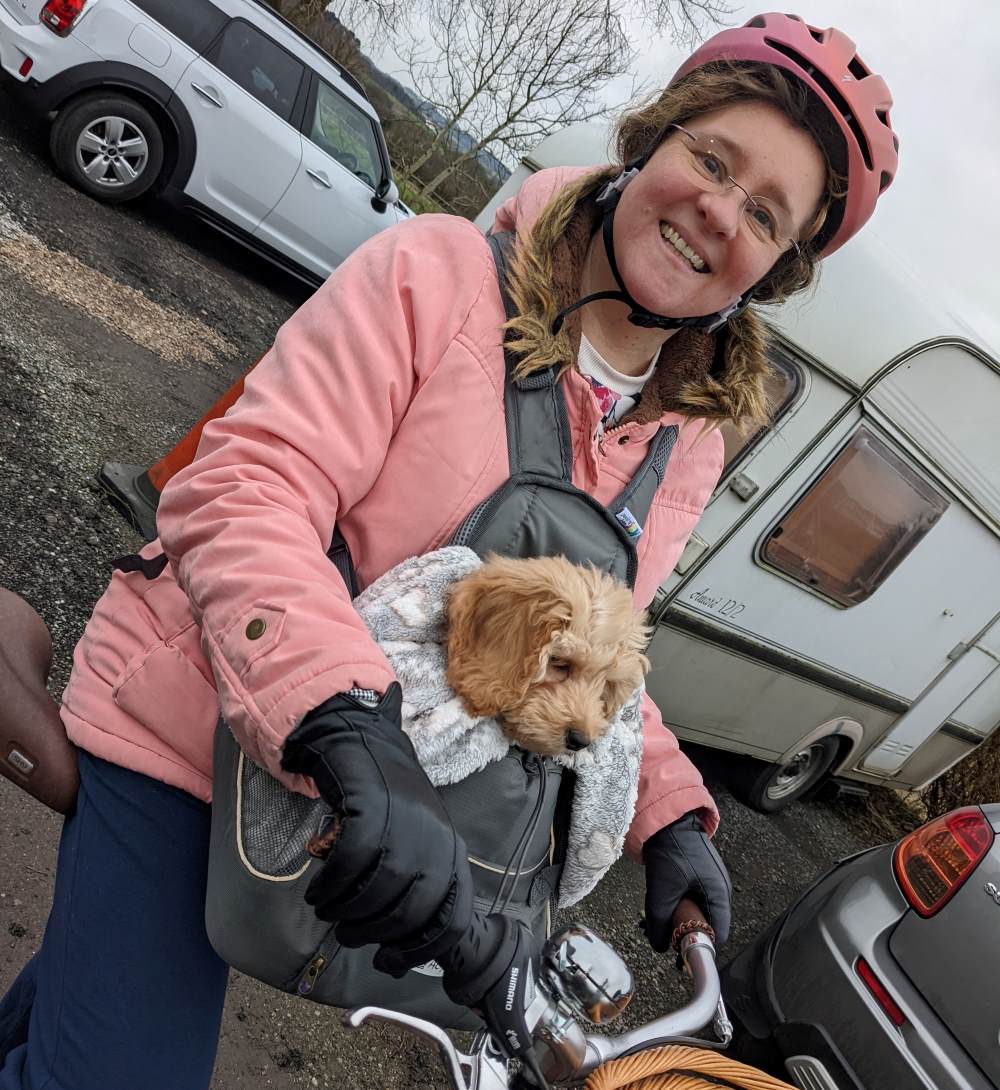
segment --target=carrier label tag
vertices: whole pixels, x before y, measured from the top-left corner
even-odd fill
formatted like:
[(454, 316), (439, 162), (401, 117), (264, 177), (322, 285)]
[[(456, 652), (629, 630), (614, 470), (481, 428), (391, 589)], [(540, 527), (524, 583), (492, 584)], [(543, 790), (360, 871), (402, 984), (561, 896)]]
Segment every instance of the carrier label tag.
[(615, 513), (615, 517), (631, 541), (636, 541), (644, 531), (628, 507), (623, 507), (621, 510)]

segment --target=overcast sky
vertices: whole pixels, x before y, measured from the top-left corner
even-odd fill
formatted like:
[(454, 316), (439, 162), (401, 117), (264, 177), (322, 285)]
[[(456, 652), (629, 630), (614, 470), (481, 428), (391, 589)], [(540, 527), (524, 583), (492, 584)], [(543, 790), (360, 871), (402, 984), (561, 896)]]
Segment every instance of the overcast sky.
[[(938, 299), (976, 329), (996, 353), (1000, 353), (1000, 133), (1000, 5), (994, 0), (821, 0), (795, 0), (787, 7), (816, 27), (837, 26), (855, 40), (867, 65), (884, 76), (893, 94), (892, 123), (901, 140), (899, 172), (864, 231), (877, 235)], [(636, 75), (650, 87), (660, 86), (677, 69), (686, 52), (666, 39), (639, 47), (650, 40), (647, 29), (638, 21), (631, 26), (631, 39), (641, 50)], [(760, 11), (774, 10), (766, 0), (736, 7), (732, 23), (738, 26)], [(620, 105), (629, 88), (623, 83), (609, 87), (608, 100)]]

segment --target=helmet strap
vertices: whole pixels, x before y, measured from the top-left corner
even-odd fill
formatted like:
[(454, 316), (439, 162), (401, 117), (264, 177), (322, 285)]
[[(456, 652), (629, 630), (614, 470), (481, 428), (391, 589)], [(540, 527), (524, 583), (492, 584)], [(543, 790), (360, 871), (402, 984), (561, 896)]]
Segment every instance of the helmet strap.
[(596, 199), (596, 206), (603, 211), (601, 230), (606, 256), (613, 276), (620, 290), (593, 293), (562, 309), (553, 321), (552, 334), (557, 334), (569, 314), (591, 302), (603, 299), (611, 299), (623, 302), (630, 307), (628, 321), (639, 327), (672, 330), (697, 327), (711, 333), (720, 328), (730, 318), (742, 312), (749, 304), (755, 285), (724, 310), (705, 316), (682, 318), (673, 318), (653, 313), (637, 302), (628, 291), (619, 270), (614, 251), (613, 232), (614, 214), (624, 189), (639, 172), (649, 158), (648, 153), (624, 168), (620, 174), (603, 189)]

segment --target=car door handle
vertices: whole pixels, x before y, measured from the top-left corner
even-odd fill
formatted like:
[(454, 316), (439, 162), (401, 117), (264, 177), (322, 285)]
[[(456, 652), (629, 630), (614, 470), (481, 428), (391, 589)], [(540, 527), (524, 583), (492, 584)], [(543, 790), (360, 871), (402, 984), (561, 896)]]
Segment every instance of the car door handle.
[(326, 188), (332, 188), (332, 184), (326, 175), (307, 167), (306, 173), (312, 178)]
[(192, 81), (191, 87), (201, 96), (213, 105), (220, 109), (224, 107), (223, 102), (211, 90)]

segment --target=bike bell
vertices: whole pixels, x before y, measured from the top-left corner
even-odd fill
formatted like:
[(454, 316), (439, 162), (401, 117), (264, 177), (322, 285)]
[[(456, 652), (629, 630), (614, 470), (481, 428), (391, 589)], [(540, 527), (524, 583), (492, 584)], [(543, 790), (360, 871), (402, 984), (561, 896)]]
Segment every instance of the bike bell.
[(634, 993), (634, 980), (630, 969), (612, 948), (587, 927), (580, 925), (571, 925), (552, 935), (543, 948), (540, 973), (550, 993), (569, 1008), (575, 1016), (597, 1025), (603, 1025), (615, 1019), (625, 1010)]

